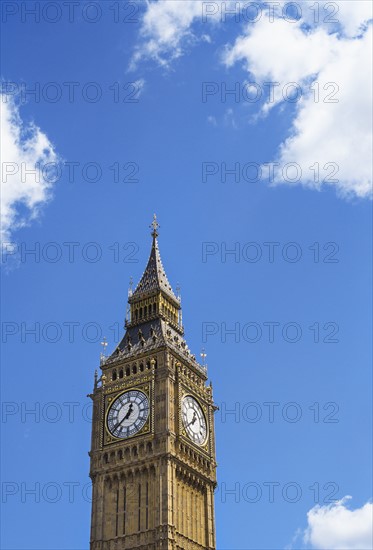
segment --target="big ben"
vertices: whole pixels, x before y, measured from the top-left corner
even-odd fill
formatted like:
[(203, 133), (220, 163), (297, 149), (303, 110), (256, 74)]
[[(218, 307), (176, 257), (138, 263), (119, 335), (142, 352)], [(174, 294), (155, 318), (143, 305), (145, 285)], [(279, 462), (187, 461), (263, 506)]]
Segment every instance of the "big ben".
[(151, 234), (152, 239), (150, 256), (144, 272), (135, 290), (129, 294), (124, 336), (112, 354), (101, 359), (101, 377), (96, 376), (92, 395), (93, 413), (90, 474), (93, 484), (90, 550), (215, 550), (214, 492), (216, 484), (215, 432), (213, 415), (216, 408), (213, 401), (212, 386), (207, 384), (207, 367), (198, 362), (189, 349), (184, 337), (180, 297), (175, 295), (168, 280), (161, 260), (158, 243), (159, 226), (154, 215)]

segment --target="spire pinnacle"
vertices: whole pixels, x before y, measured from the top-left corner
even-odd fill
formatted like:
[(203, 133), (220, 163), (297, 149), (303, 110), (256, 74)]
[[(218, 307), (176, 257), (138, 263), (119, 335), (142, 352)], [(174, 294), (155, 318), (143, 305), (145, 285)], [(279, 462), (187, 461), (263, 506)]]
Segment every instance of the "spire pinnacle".
[(156, 215), (154, 213), (152, 224), (149, 226), (152, 230), (151, 234), (153, 238), (149, 259), (144, 272), (140, 280), (130, 299), (132, 302), (138, 299), (141, 295), (156, 291), (163, 291), (173, 302), (176, 307), (180, 306), (180, 302), (176, 297), (167, 278), (161, 259), (157, 240), (159, 226)]
[(153, 216), (153, 220), (150, 226), (149, 226), (152, 230), (151, 234), (154, 240), (155, 239), (159, 236), (158, 230), (160, 226), (158, 223), (157, 218), (155, 213)]

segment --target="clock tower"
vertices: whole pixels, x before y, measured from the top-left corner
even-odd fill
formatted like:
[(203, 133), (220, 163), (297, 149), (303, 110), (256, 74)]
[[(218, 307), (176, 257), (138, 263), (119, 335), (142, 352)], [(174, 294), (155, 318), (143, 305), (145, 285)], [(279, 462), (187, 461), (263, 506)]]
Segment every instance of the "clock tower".
[(216, 479), (214, 416), (215, 409), (211, 385), (207, 385), (207, 368), (196, 361), (185, 342), (182, 321), (180, 297), (175, 295), (168, 281), (160, 256), (157, 238), (159, 225), (154, 215), (150, 256), (144, 272), (134, 292), (130, 291), (124, 337), (110, 356), (101, 358), (101, 377), (96, 376), (92, 395), (93, 409), (90, 476), (93, 482), (90, 550), (215, 550), (214, 492)]

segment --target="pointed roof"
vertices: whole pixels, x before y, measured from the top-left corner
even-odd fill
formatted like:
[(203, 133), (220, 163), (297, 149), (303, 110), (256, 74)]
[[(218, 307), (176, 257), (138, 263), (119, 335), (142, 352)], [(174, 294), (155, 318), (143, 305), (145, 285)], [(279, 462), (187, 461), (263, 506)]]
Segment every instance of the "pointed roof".
[(182, 360), (186, 361), (201, 374), (207, 379), (207, 367), (197, 361), (195, 356), (191, 353), (183, 334), (177, 331), (166, 321), (158, 317), (157, 319), (146, 322), (141, 325), (141, 336), (139, 333), (139, 326), (134, 326), (128, 327), (124, 336), (119, 344), (109, 358), (105, 359), (105, 365), (111, 365), (117, 361), (121, 361), (138, 356), (143, 358), (145, 354), (153, 353), (165, 346), (172, 349)]
[(163, 266), (159, 250), (158, 241), (157, 241), (159, 225), (155, 214), (151, 226), (153, 230), (151, 234), (153, 238), (152, 246), (148, 262), (144, 272), (131, 298), (135, 298), (145, 293), (149, 293), (153, 291), (162, 291), (169, 297), (178, 304), (179, 302), (175, 295), (169, 282)]

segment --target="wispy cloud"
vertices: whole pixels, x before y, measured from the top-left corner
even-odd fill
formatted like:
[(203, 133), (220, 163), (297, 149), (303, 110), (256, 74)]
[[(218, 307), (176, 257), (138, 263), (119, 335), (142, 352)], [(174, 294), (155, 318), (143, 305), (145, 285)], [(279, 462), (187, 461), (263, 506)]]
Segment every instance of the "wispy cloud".
[(138, 100), (142, 94), (144, 90), (146, 83), (146, 81), (142, 78), (140, 78), (132, 83), (135, 89), (135, 99)]
[[(202, 22), (204, 4), (203, 0), (156, 0), (147, 2), (147, 8), (142, 19), (139, 40), (130, 64), (130, 69), (135, 69), (140, 61), (146, 59), (151, 59), (163, 67), (169, 68), (174, 60), (183, 55), (191, 44), (198, 42), (210, 42), (210, 37), (205, 31), (199, 35), (192, 31), (192, 25), (196, 22)], [(214, 21), (214, 17), (210, 17), (209, 22)]]
[(51, 197), (53, 182), (49, 175), (48, 166), (52, 167), (50, 163), (56, 163), (60, 160), (53, 145), (45, 133), (34, 123), (25, 124), (22, 120), (18, 106), (10, 96), (0, 95), (2, 120), (1, 133), (1, 237), (3, 241), (9, 240), (14, 231), (26, 225), (37, 218), (42, 207)]
[(209, 115), (207, 118), (208, 123), (213, 126), (216, 127), (217, 127), (218, 124), (217, 121), (216, 117), (212, 115)]

